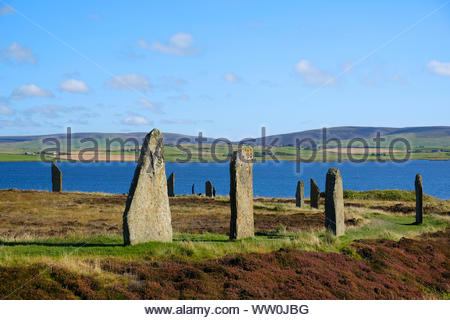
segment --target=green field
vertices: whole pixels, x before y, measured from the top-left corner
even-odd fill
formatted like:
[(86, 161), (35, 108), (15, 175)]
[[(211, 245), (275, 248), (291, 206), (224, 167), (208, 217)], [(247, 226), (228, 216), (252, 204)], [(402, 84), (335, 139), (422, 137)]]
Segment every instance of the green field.
[(337, 237), (324, 229), (324, 206), (322, 200), (319, 209), (312, 208), (307, 204), (301, 208), (296, 208), (294, 199), (254, 198), (254, 238), (230, 241), (228, 236), (230, 213), (228, 197), (210, 198), (195, 196), (170, 197), (171, 218), (174, 235), (172, 243), (149, 242), (130, 246), (123, 246), (122, 225), (126, 195), (97, 193), (0, 190), (0, 296), (4, 299), (197, 299), (294, 299), (414, 299), (445, 299), (448, 295), (448, 287), (442, 281), (448, 273), (448, 242), (450, 202), (425, 196), (423, 225), (415, 225), (414, 206), (410, 192), (395, 190), (361, 192), (347, 191), (345, 195), (345, 211), (346, 233)]
[[(386, 151), (377, 156), (373, 149), (368, 149), (366, 154), (359, 154), (347, 152), (345, 148), (342, 149), (342, 153), (320, 150), (314, 151), (303, 148), (299, 150), (298, 155), (295, 147), (289, 146), (272, 147), (269, 152), (265, 151), (259, 146), (254, 146), (254, 152), (255, 160), (259, 162), (275, 160), (296, 161), (298, 157), (303, 162), (351, 161), (387, 161), (407, 159), (416, 160), (450, 160), (450, 148), (440, 147), (432, 147), (414, 148), (411, 153), (407, 154), (401, 149), (396, 150), (393, 154), (393, 159)], [(182, 150), (175, 146), (165, 146), (165, 159), (169, 162), (226, 162), (230, 160), (231, 154), (230, 150), (225, 145), (218, 145), (214, 147), (208, 144), (203, 145), (200, 153), (197, 145), (188, 144), (183, 146)], [(0, 161), (40, 161), (40, 155), (25, 155), (24, 152), (13, 151), (7, 152), (4, 151), (0, 153)], [(133, 159), (137, 156), (135, 151), (128, 151), (112, 150), (108, 153), (112, 156), (124, 154), (124, 159), (128, 157)], [(105, 161), (101, 157), (106, 155), (105, 150), (99, 150), (99, 161)], [(50, 161), (55, 157), (46, 155), (45, 158)], [(39, 152), (39, 149), (31, 149), (26, 152)], [(81, 149), (73, 148), (73, 152), (77, 152)], [(233, 146), (233, 150), (237, 150), (238, 146)]]
[(123, 246), (123, 238), (119, 236), (68, 236), (63, 238), (55, 237), (26, 240), (0, 240), (0, 265), (18, 265), (33, 260), (38, 261), (48, 257), (54, 259), (119, 258), (123, 259), (166, 260), (179, 259), (193, 261), (201, 261), (207, 259), (217, 258), (232, 254), (272, 252), (284, 248), (295, 248), (301, 250), (319, 252), (341, 252), (350, 250), (349, 246), (353, 241), (361, 239), (387, 239), (397, 241), (403, 237), (416, 237), (424, 233), (436, 232), (444, 230), (450, 226), (450, 221), (444, 217), (435, 215), (424, 217), (424, 222), (421, 226), (411, 225), (411, 217), (394, 216), (375, 213), (369, 213), (360, 217), (366, 221), (360, 226), (349, 228), (344, 236), (336, 237), (322, 230), (314, 230), (289, 232), (282, 226), (271, 232), (259, 233), (253, 238), (236, 241), (229, 241), (227, 235), (206, 233), (198, 234), (175, 233), (173, 243), (147, 243), (130, 246)]

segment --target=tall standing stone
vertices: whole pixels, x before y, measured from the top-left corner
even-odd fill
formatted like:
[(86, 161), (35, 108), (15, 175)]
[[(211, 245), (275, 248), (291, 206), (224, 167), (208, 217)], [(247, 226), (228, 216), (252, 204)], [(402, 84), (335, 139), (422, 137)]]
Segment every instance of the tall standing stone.
[(205, 186), (205, 195), (208, 197), (212, 197), (213, 195), (213, 190), (212, 190), (213, 188), (212, 183), (210, 181), (206, 181)]
[(195, 195), (195, 184), (192, 185), (192, 189), (191, 192), (192, 190), (192, 195)]
[(302, 181), (298, 181), (296, 191), (296, 206), (299, 207), (304, 207), (304, 182)]
[(422, 224), (423, 220), (423, 185), (422, 178), (420, 174), (417, 174), (415, 178), (415, 184), (416, 204), (416, 224)]
[(343, 189), (342, 178), (339, 169), (335, 168), (330, 168), (327, 173), (326, 178), (326, 185), (325, 208), (325, 225), (326, 229), (332, 232), (337, 236), (345, 234), (345, 223), (343, 195)]
[(174, 197), (175, 196), (174, 192), (174, 188), (175, 180), (174, 173), (172, 172), (167, 181), (168, 196), (170, 197)]
[(165, 172), (164, 149), (162, 133), (158, 129), (153, 129), (145, 138), (141, 150), (140, 156), (138, 162), (130, 188), (123, 217), (123, 226), (124, 244), (129, 245), (152, 241), (167, 242), (172, 242), (172, 234), (171, 215), (167, 190), (167, 184)]
[(310, 179), (310, 204), (312, 208), (319, 208), (320, 192), (320, 190), (317, 184), (314, 179)]
[(61, 192), (62, 190), (62, 173), (60, 169), (58, 168), (54, 162), (53, 161), (51, 166), (52, 184), (52, 191), (55, 192)]
[(240, 239), (254, 236), (253, 194), (253, 176), (252, 172), (253, 164), (253, 149), (248, 146), (242, 146), (239, 151), (234, 151), (230, 165), (230, 205), (231, 209), (230, 232), (230, 239)]

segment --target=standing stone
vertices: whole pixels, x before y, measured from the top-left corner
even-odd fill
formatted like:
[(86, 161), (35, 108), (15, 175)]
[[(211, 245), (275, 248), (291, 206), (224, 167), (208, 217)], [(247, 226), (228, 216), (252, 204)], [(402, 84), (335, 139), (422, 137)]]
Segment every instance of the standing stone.
[(170, 211), (165, 170), (163, 137), (161, 132), (154, 128), (145, 138), (142, 146), (140, 155), (128, 195), (126, 206), (123, 217), (123, 232), (125, 245), (132, 245), (144, 242), (154, 241), (165, 242), (172, 242), (172, 236), (171, 211)]
[(193, 184), (192, 187), (192, 195), (195, 195), (195, 184)]
[(205, 186), (205, 195), (208, 197), (212, 197), (213, 195), (212, 189), (213, 187), (211, 182), (210, 181), (206, 181)]
[(298, 181), (297, 185), (296, 194), (296, 206), (299, 207), (304, 207), (304, 182), (302, 181)]
[(422, 178), (420, 174), (417, 174), (415, 180), (415, 184), (416, 204), (416, 224), (422, 224), (423, 220), (423, 185)]
[(326, 176), (326, 185), (325, 208), (325, 225), (326, 229), (332, 232), (337, 236), (345, 234), (345, 223), (343, 195), (343, 189), (342, 178), (339, 169), (335, 168), (330, 168)]
[(310, 206), (313, 208), (319, 208), (320, 192), (320, 190), (317, 184), (314, 179), (310, 179)]
[(230, 164), (230, 201), (231, 207), (230, 234), (230, 239), (240, 239), (254, 236), (253, 194), (253, 176), (252, 172), (253, 162), (253, 149), (248, 146), (242, 146), (239, 151), (234, 152)]
[(52, 191), (55, 192), (61, 192), (62, 190), (62, 173), (60, 169), (56, 166), (54, 162), (53, 161), (51, 166), (52, 182)]
[(216, 195), (216, 189), (214, 186), (212, 191), (213, 193), (213, 197), (217, 196)]
[(175, 196), (174, 191), (174, 182), (175, 184), (174, 172), (173, 174), (172, 172), (167, 181), (168, 195), (169, 197), (173, 197)]

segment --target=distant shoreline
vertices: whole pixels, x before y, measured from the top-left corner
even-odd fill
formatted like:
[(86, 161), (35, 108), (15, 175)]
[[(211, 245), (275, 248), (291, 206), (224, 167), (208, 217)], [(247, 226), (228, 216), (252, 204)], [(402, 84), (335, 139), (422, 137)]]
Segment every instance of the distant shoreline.
[[(45, 161), (42, 161), (38, 155), (32, 156), (17, 154), (0, 154), (0, 162), (49, 162), (53, 161), (60, 162), (94, 163), (107, 162), (137, 162), (131, 156), (127, 156), (122, 159), (119, 157), (111, 157), (110, 160), (102, 159), (91, 161), (82, 161), (75, 158), (70, 160), (66, 158), (59, 158), (53, 157), (49, 158)], [(189, 161), (177, 161), (177, 157), (173, 156), (166, 156), (165, 158), (166, 162), (173, 163), (226, 163), (230, 161), (220, 159), (220, 162), (210, 158), (203, 161), (198, 160), (200, 159), (193, 159)], [(336, 152), (334, 157), (330, 156), (325, 161), (318, 156), (317, 159), (309, 161), (307, 158), (299, 162), (303, 163), (320, 162), (324, 163), (335, 162), (352, 162), (352, 160), (342, 156), (342, 160), (337, 159)], [(406, 162), (413, 160), (444, 161), (450, 161), (450, 156), (442, 157), (432, 157), (426, 154), (420, 155), (410, 157)], [(255, 163), (283, 161), (296, 163), (295, 157), (291, 157), (289, 158), (280, 156), (278, 160), (274, 160), (269, 156), (268, 155), (264, 161), (261, 157), (255, 157)], [(356, 162), (354, 163), (375, 162), (379, 161), (380, 163), (391, 162), (396, 162), (388, 157), (380, 157), (381, 161), (372, 156), (364, 161)]]

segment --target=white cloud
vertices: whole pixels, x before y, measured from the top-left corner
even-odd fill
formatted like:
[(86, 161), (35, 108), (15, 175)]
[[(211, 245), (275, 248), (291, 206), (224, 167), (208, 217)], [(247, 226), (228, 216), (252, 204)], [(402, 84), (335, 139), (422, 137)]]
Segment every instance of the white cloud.
[(143, 48), (152, 50), (167, 54), (183, 56), (192, 55), (196, 54), (197, 50), (192, 47), (194, 40), (193, 36), (190, 34), (181, 32), (174, 35), (169, 39), (168, 43), (155, 42), (151, 43), (151, 44), (144, 40), (139, 40), (137, 44)]
[(7, 105), (1, 104), (0, 105), (0, 115), (10, 115), (14, 113), (14, 110), (10, 109)]
[(0, 9), (0, 16), (3, 16), (11, 14), (15, 11), (13, 7), (6, 5), (5, 6), (1, 6)]
[(108, 80), (107, 84), (111, 87), (117, 89), (129, 90), (133, 90), (150, 91), (151, 89), (151, 85), (149, 80), (147, 77), (134, 73), (130, 73), (128, 74), (124, 74), (115, 76)]
[(309, 86), (321, 86), (336, 85), (336, 79), (332, 75), (313, 66), (309, 61), (305, 60), (300, 60), (295, 66), (296, 71), (302, 78), (305, 84)]
[(23, 85), (18, 88), (14, 89), (11, 95), (12, 99), (21, 99), (29, 97), (53, 97), (53, 95), (51, 91), (41, 88), (34, 84), (25, 84), (27, 85)]
[(185, 101), (189, 101), (190, 99), (190, 97), (186, 94), (179, 94), (181, 95), (171, 96), (168, 98), (172, 100)]
[(5, 97), (1, 97), (0, 95), (0, 115), (11, 115), (15, 113), (15, 111), (9, 107), (9, 102), (7, 98)]
[(138, 101), (138, 103), (142, 105), (147, 109), (153, 112), (158, 114), (162, 114), (163, 112), (161, 109), (161, 108), (160, 104), (154, 103), (149, 100), (145, 98), (140, 98)]
[(27, 127), (40, 127), (41, 125), (42, 124), (29, 120), (24, 120), (16, 119), (11, 121), (7, 120), (0, 120), (0, 127), (22, 127), (20, 128)]
[(18, 43), (17, 42), (13, 42), (10, 46), (3, 48), (0, 52), (0, 57), (7, 60), (11, 61), (15, 61), (22, 64), (24, 63), (28, 63), (32, 64), (36, 63), (37, 59), (33, 53), (28, 47), (22, 46)]
[(168, 76), (168, 77), (163, 78), (163, 82), (159, 85), (163, 88), (168, 89), (174, 89), (176, 90), (180, 88), (186, 84), (186, 82), (185, 80), (176, 78), (172, 76)]
[(169, 43), (174, 46), (180, 48), (188, 48), (193, 42), (193, 37), (191, 34), (187, 33), (178, 33), (174, 35), (169, 39)]
[(427, 65), (428, 70), (433, 73), (443, 76), (450, 76), (450, 62), (442, 62), (435, 60), (431, 60)]
[(403, 84), (407, 83), (406, 82), (406, 81), (403, 77), (398, 74), (394, 74), (392, 77), (392, 81), (397, 82)]
[(345, 62), (341, 65), (344, 73), (345, 71), (346, 73), (352, 71), (355, 66), (355, 62), (347, 61), (349, 62)]
[(86, 83), (80, 80), (73, 79), (69, 79), (64, 81), (59, 84), (59, 87), (61, 90), (73, 93), (86, 93), (90, 91)]
[(146, 118), (142, 116), (134, 115), (133, 116), (129, 116), (124, 118), (123, 120), (123, 124), (128, 125), (148, 125), (152, 123)]
[(160, 121), (162, 124), (177, 125), (186, 125), (195, 124), (196, 122), (191, 120), (183, 119), (174, 119), (166, 120), (168, 119), (164, 119)]
[(79, 106), (69, 107), (58, 105), (51, 105), (45, 104), (41, 106), (36, 106), (25, 111), (25, 114), (30, 115), (38, 114), (44, 117), (49, 118), (59, 118), (68, 114), (76, 112), (79, 117), (86, 116), (88, 109), (84, 107)]
[(237, 75), (230, 73), (225, 73), (224, 75), (223, 73), (223, 78), (227, 81), (231, 83), (236, 83), (240, 81), (241, 79)]
[(25, 111), (26, 114), (40, 114), (45, 117), (48, 118), (56, 118), (61, 117), (63, 112), (65, 111), (65, 107), (56, 105), (45, 105), (37, 107), (38, 106), (31, 108)]

